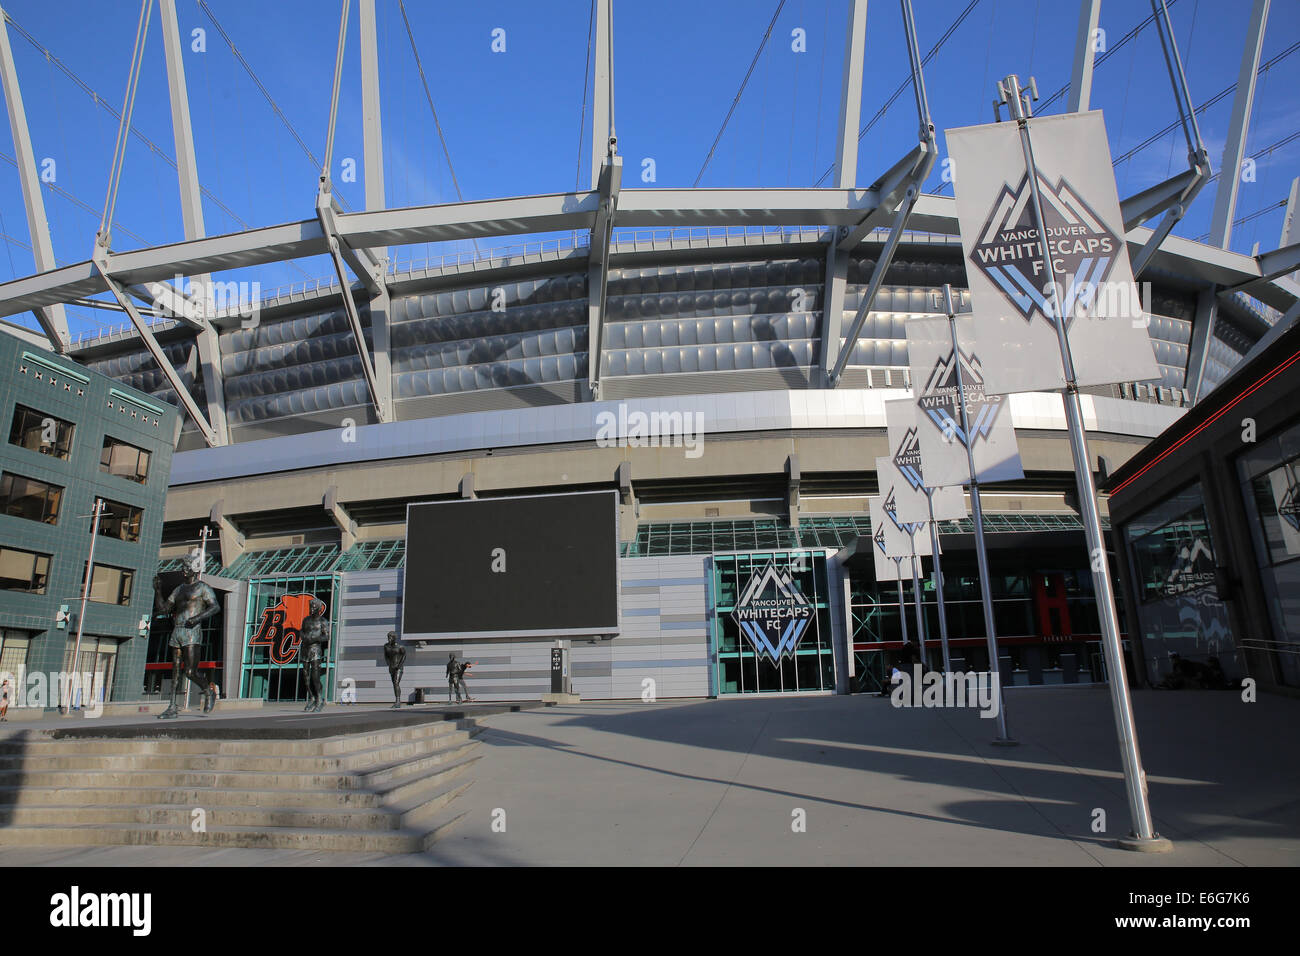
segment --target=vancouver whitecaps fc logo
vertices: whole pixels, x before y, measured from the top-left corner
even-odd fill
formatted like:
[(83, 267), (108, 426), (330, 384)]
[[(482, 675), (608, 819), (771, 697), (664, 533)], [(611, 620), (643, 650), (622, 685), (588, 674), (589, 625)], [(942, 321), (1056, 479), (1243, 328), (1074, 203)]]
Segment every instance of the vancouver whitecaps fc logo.
[(895, 452), (893, 459), (894, 464), (913, 489), (920, 489), (923, 483), (921, 456), (919, 440), (917, 429), (913, 427), (907, 430), (899, 447)]
[(1300, 484), (1293, 484), (1287, 490), (1278, 507), (1279, 516), (1295, 530), (1300, 531)]
[[(921, 411), (931, 419), (945, 437), (952, 436), (964, 446), (970, 444), (962, 426), (958, 400), (957, 366), (954, 353), (950, 352), (947, 357), (939, 360), (932, 371), (917, 404)], [(1004, 395), (986, 395), (980, 359), (973, 354), (958, 351), (956, 355), (960, 357), (962, 386), (964, 391), (971, 434), (975, 440), (987, 440), (1004, 404)]]
[(873, 536), (873, 543), (880, 551), (882, 555), (889, 557), (885, 539), (885, 527), (883, 522), (876, 530)]
[(883, 497), (883, 509), (890, 519), (899, 530), (912, 534), (920, 527), (920, 523), (909, 524), (900, 522), (897, 517), (896, 495), (892, 484), (888, 492)]
[(762, 571), (754, 574), (750, 579), (738, 601), (732, 617), (760, 657), (766, 656), (775, 663), (779, 658), (793, 654), (814, 615), (814, 609), (803, 595), (787, 570), (778, 568), (770, 561)]
[[(1049, 251), (1061, 298), (1061, 308), (1069, 323), (1077, 306), (1087, 310), (1122, 250), (1119, 240), (1063, 177), (1053, 187), (1039, 170), (1038, 181)], [(1044, 288), (1050, 280), (1042, 268), (1040, 241), (1034, 223), (1029, 181), (1027, 173), (1015, 190), (1004, 184), (969, 260), (996, 284), (1028, 323), (1036, 313), (1051, 323), (1053, 318)]]

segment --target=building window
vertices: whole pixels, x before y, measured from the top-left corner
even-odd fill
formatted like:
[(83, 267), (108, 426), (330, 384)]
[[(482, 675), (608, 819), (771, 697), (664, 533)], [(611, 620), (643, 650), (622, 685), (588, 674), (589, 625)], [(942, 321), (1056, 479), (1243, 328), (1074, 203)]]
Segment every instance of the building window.
[(94, 567), (93, 577), (90, 589), (89, 600), (97, 602), (125, 606), (130, 604), (131, 600), (134, 571), (127, 569), (97, 563)]
[(11, 706), (20, 707), (24, 706), (24, 693), (27, 662), (31, 641), (31, 632), (8, 629), (0, 630), (0, 680), (8, 680), (7, 690)]
[(0, 514), (53, 524), (57, 523), (63, 488), (43, 481), (6, 473), (0, 476)]
[(16, 405), (9, 441), (13, 444), (64, 460), (69, 458), (74, 428), (72, 423), (22, 405)]
[(51, 556), (12, 548), (0, 547), (0, 589), (37, 594), (45, 594)]
[(150, 452), (106, 435), (101, 456), (101, 471), (142, 484), (147, 481), (150, 458)]
[(99, 534), (124, 541), (135, 542), (139, 540), (143, 513), (141, 508), (117, 502), (104, 500), (104, 509), (99, 520)]

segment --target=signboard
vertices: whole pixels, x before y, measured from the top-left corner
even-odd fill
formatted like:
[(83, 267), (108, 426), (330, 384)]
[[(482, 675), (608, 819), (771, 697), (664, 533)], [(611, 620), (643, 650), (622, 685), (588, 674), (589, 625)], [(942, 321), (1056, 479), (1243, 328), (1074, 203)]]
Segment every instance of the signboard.
[[(906, 532), (915, 532), (917, 555), (929, 555), (931, 551), (927, 525), (928, 519), (928, 500), (922, 485), (913, 485), (895, 462), (894, 455), (876, 459), (878, 481), (884, 508), (898, 526)], [(937, 502), (937, 506), (952, 510), (952, 500), (950, 495)], [(961, 489), (953, 489), (953, 493), (961, 498)], [(962, 506), (964, 513), (964, 500)]]
[[(905, 522), (928, 522), (931, 518), (930, 508), (934, 508), (932, 518), (937, 521), (966, 517), (965, 499), (958, 482), (948, 487), (937, 486), (931, 475), (928, 453), (923, 457), (917, 409), (912, 398), (884, 402), (888, 436), (895, 471), (921, 496), (909, 495), (899, 500), (898, 519)], [(925, 501), (928, 487), (930, 502)]]
[(312, 602), (324, 603), (311, 594), (285, 594), (274, 604), (264, 610), (258, 626), (247, 642), (248, 647), (267, 646), (271, 662), (278, 665), (292, 664), (297, 657), (301, 644), (301, 630), (304, 622), (311, 612)]
[[(1154, 380), (1160, 377), (1130, 265), (1102, 112), (1098, 111), (1029, 119), (1048, 248), (1079, 386)], [(955, 202), (975, 320), (971, 351), (982, 358), (986, 390), (997, 394), (1061, 389), (1065, 382), (1058, 341), (1057, 326), (1032, 208), (1030, 184), (1017, 123), (1007, 122), (944, 131), (955, 172)]]
[(462, 641), (477, 638), (531, 638), (617, 634), (619, 627), (617, 492), (613, 491), (434, 502), (409, 505), (407, 515), (407, 546), (403, 588), (402, 639)]
[(775, 664), (783, 657), (793, 655), (815, 613), (815, 608), (804, 596), (788, 570), (769, 561), (761, 570), (753, 574), (738, 599), (732, 617), (760, 658), (765, 656)]
[[(910, 556), (913, 552), (918, 556), (929, 556), (931, 552), (930, 538), (924, 522), (907, 522), (900, 516), (899, 500), (915, 494), (901, 478), (892, 474), (892, 458), (877, 458), (877, 472), (880, 483), (880, 496), (883, 510), (893, 527), (908, 543), (901, 545), (896, 551), (892, 545), (890, 554), (898, 553)], [(923, 505), (925, 500), (922, 493), (920, 497)]]
[(869, 513), (872, 531), (872, 551), (874, 560), (876, 581), (881, 582), (893, 582), (899, 580), (901, 573), (901, 563), (893, 560), (892, 555), (899, 553), (910, 555), (910, 543), (905, 533), (901, 532), (885, 513), (881, 497), (875, 496), (868, 499)]
[[(959, 349), (954, 352), (948, 318), (912, 318), (905, 323), (920, 445), (926, 464), (926, 482), (938, 486), (969, 484), (969, 463), (966, 452), (967, 443), (971, 443), (978, 482), (1018, 480), (1024, 478), (1007, 395), (986, 392), (983, 363), (979, 355), (965, 347), (974, 338), (973, 319), (966, 315), (955, 318)], [(970, 437), (966, 435), (958, 402), (957, 363), (960, 359)]]

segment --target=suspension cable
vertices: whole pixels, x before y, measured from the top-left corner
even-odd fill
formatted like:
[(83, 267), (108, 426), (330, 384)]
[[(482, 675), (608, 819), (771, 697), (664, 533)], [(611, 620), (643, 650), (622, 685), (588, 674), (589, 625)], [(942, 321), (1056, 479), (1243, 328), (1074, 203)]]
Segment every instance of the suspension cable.
[[(463, 195), (454, 168), (447, 143), (434, 105), (425, 73), (403, 0), (397, 0), (426, 98), (433, 118), (448, 166), (458, 201), (463, 202)], [(476, 254), (479, 254), (479, 248), (475, 239), (471, 238)]]
[(99, 231), (99, 241), (107, 248), (109, 241), (108, 225), (112, 219), (125, 156), (126, 143), (143, 57), (143, 51), (147, 37), (152, 0), (142, 0), (133, 55), (128, 76), (127, 91), (114, 149), (113, 160), (110, 170), (110, 180)]
[(591, 0), (587, 38), (586, 61), (584, 67), (584, 77), (582, 107), (580, 113), (580, 126), (578, 139), (577, 160), (575, 171), (575, 192), (579, 191), (583, 141), (585, 130), (585, 116), (589, 81), (591, 55), (593, 44), (593, 29), (596, 0)]
[[(928, 64), (937, 54), (947, 41), (978, 4), (980, 0), (972, 0), (967, 6), (949, 26), (945, 32), (922, 60), (922, 66)], [(873, 117), (859, 132), (858, 139), (862, 140), (870, 129), (882, 118), (894, 103), (912, 84), (911, 73), (899, 86)], [(832, 164), (818, 179), (814, 185), (819, 186), (833, 173), (836, 164)]]
[[(219, 22), (205, 0), (198, 0), (198, 5), (202, 9), (225, 42), (238, 62), (253, 81), (258, 90), (287, 129), (311, 163), (314, 171), (320, 170), (322, 165), (275, 100)], [(349, 205), (341, 194), (335, 193), (335, 197), (344, 211), (350, 211)]]
[[(1115, 159), (1113, 165), (1117, 166), (1158, 141), (1178, 127), (1180, 121), (1175, 121)], [(1257, 77), (1262, 76), (1278, 63), (1286, 59), (1300, 49), (1300, 40), (1262, 65), (1257, 72)], [(1237, 85), (1235, 82), (1197, 107), (1195, 111), (1198, 114), (1203, 113), (1235, 91)]]
[[(780, 0), (745, 75), (707, 155), (692, 185), (698, 186), (712, 158), (753, 72), (767, 44), (777, 20), (787, 0)], [(611, 128), (613, 112), (611, 99)]]

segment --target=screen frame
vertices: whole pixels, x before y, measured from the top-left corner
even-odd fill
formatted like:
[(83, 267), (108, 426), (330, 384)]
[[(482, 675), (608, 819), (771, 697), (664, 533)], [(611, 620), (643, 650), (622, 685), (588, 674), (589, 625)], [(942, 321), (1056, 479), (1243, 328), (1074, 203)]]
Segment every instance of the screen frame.
[(485, 631), (440, 631), (407, 633), (407, 568), (404, 563), (402, 571), (402, 597), (401, 640), (424, 644), (468, 644), (480, 642), (500, 642), (526, 640), (544, 641), (574, 637), (590, 637), (613, 638), (621, 633), (622, 612), (620, 560), (620, 522), (618, 493), (614, 488), (549, 494), (515, 495), (470, 499), (448, 499), (407, 503), (406, 524), (408, 561), (410, 552), (410, 519), (412, 509), (431, 506), (479, 503), (493, 501), (510, 501), (528, 499), (607, 495), (612, 512), (614, 535), (614, 599), (615, 623), (611, 626), (600, 624), (565, 628)]

